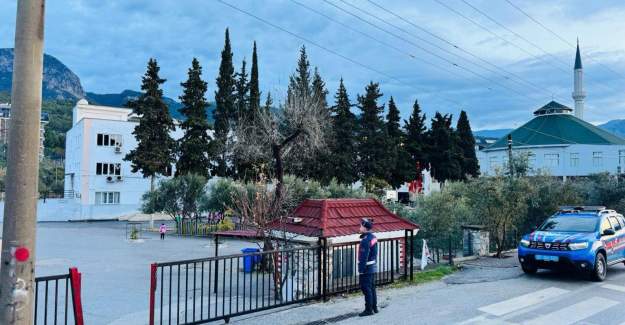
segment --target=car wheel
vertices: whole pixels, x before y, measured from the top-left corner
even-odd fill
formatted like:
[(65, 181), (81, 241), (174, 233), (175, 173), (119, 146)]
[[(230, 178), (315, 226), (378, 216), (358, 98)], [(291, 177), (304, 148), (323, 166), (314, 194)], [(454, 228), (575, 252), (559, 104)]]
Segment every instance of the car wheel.
[(599, 282), (604, 281), (605, 278), (607, 273), (607, 265), (604, 254), (599, 252), (596, 256), (594, 267), (592, 274), (592, 279), (595, 281)]
[(533, 265), (523, 263), (525, 264), (521, 264), (522, 269), (525, 274), (535, 274), (537, 271), (537, 267)]

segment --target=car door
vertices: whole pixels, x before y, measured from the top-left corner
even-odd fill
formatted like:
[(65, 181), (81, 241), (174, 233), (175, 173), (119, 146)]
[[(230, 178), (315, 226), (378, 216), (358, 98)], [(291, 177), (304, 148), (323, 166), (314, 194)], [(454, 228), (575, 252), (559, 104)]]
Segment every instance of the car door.
[(622, 258), (622, 252), (619, 246), (619, 238), (622, 234), (622, 227), (616, 216), (609, 216), (608, 218), (612, 227), (616, 234), (612, 236), (607, 236), (609, 241), (610, 251), (607, 259), (609, 263)]
[(607, 258), (608, 263), (614, 259), (614, 239), (617, 237), (614, 235), (603, 235), (604, 231), (608, 229), (613, 229), (612, 225), (608, 217), (604, 217), (601, 222), (600, 229), (601, 240), (605, 249), (607, 253), (606, 260)]
[(617, 234), (617, 245), (619, 257), (625, 259), (625, 219), (622, 215), (618, 215), (617, 218), (620, 224), (621, 228), (619, 232)]

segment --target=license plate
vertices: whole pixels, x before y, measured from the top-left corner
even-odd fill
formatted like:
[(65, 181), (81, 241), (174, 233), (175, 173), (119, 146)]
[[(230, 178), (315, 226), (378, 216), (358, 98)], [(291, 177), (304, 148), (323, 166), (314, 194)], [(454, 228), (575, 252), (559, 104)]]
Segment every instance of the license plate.
[(559, 257), (557, 256), (539, 255), (535, 255), (535, 259), (538, 260), (544, 261), (557, 262), (559, 261)]

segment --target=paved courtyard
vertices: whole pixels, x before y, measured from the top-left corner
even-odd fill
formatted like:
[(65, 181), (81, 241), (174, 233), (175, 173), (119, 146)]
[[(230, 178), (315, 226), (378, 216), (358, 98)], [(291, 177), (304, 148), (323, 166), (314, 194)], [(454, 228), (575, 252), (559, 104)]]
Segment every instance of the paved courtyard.
[[(164, 240), (159, 240), (158, 234), (142, 233), (142, 241), (134, 242), (126, 240), (126, 222), (104, 222), (84, 223), (39, 223), (37, 231), (36, 274), (39, 276), (66, 273), (70, 266), (76, 266), (83, 275), (83, 296), (86, 324), (147, 324), (149, 280), (149, 267), (150, 263), (214, 256), (214, 243), (212, 239), (169, 236)], [(220, 255), (239, 253), (242, 247), (257, 247), (255, 243), (233, 240), (225, 240), (220, 246)]]

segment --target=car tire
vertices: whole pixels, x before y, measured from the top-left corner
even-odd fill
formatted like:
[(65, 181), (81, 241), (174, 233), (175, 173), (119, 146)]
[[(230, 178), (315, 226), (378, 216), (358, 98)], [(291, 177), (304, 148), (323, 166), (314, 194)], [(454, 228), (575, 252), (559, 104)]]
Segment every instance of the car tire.
[(598, 253), (596, 256), (593, 270), (591, 276), (593, 281), (600, 282), (604, 281), (607, 273), (607, 265), (605, 257), (606, 256), (602, 253)]
[(521, 266), (524, 273), (527, 274), (532, 275), (537, 273), (537, 267), (531, 264), (522, 263)]

